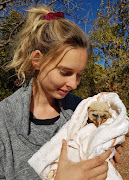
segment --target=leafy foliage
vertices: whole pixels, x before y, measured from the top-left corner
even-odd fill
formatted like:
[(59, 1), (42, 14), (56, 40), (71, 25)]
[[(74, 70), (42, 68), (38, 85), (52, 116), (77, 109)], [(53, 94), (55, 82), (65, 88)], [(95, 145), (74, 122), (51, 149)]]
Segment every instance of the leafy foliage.
[(14, 70), (12, 70), (8, 72), (5, 71), (5, 66), (11, 59), (13, 55), (14, 47), (13, 40), (15, 39), (15, 35), (22, 29), (22, 24), (24, 23), (20, 23), (24, 20), (22, 15), (19, 11), (13, 10), (12, 10), (8, 16), (3, 20), (2, 19), (1, 26), (2, 27), (0, 30), (1, 40), (3, 40), (3, 43), (6, 42), (4, 46), (1, 47), (0, 56), (0, 100), (1, 100), (6, 97), (12, 93), (18, 88), (17, 85), (17, 77), (13, 75), (15, 74)]
[[(128, 41), (129, 39), (128, 28), (129, 24), (128, 13), (129, 13), (128, 8), (128, 4), (127, 0), (116, 0), (115, 2), (109, 1), (105, 5), (102, 0), (101, 7), (98, 11), (97, 18), (94, 22), (94, 28), (92, 32), (90, 34), (90, 38), (94, 46), (94, 53), (96, 57), (96, 61), (104, 65), (105, 69), (105, 73), (100, 76), (100, 81), (98, 78), (98, 82), (104, 82), (104, 84), (100, 83), (99, 91), (103, 89), (102, 85), (103, 87), (104, 85), (104, 90), (108, 91), (112, 91), (118, 93), (120, 97), (123, 101), (127, 108), (129, 109), (129, 103), (128, 99), (129, 91), (129, 54), (128, 50), (129, 45)], [(104, 81), (101, 80), (103, 79)]]

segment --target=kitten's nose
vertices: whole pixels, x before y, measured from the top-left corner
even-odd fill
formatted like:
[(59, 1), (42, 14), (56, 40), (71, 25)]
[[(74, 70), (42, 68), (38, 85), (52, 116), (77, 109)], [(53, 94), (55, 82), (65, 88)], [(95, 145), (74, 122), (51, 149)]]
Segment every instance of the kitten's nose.
[(98, 115), (97, 122), (97, 123), (99, 127), (102, 123), (102, 118), (99, 116)]

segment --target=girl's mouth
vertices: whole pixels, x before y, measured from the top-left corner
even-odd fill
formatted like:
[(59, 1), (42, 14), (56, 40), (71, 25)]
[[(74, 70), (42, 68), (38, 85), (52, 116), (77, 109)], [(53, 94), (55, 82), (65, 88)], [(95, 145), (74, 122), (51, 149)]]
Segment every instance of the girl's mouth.
[(58, 89), (58, 90), (61, 95), (65, 95), (69, 93), (69, 91), (67, 90)]

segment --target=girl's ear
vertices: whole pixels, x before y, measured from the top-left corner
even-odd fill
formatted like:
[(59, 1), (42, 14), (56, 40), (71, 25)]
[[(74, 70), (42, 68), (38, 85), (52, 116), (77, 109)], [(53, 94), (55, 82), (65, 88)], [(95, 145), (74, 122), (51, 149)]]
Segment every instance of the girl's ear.
[(36, 50), (31, 54), (32, 64), (35, 70), (39, 70), (40, 68), (40, 61), (43, 56), (41, 52), (38, 50)]

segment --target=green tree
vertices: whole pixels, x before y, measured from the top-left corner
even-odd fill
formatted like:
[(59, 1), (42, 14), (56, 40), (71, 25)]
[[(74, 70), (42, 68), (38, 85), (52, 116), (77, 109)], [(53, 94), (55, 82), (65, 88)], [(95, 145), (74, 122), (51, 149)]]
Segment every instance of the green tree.
[[(124, 103), (129, 110), (129, 103), (128, 99), (129, 91), (129, 84), (128, 86), (129, 78), (129, 54), (128, 49), (129, 45), (128, 44), (129, 36), (128, 32), (129, 22), (129, 17), (128, 4), (127, 0), (117, 0), (115, 1), (109, 1), (105, 5), (102, 0), (101, 4), (101, 8), (98, 11), (97, 18), (94, 22), (94, 28), (92, 32), (90, 34), (90, 38), (94, 46), (94, 54), (97, 56), (96, 61), (104, 65), (105, 69), (105, 74), (103, 74), (100, 78), (105, 80), (104, 86), (106, 91), (113, 91), (119, 94)], [(102, 88), (102, 84), (100, 84), (100, 91)]]
[(21, 30), (24, 20), (23, 16), (22, 15), (19, 11), (13, 10), (12, 10), (8, 16), (4, 19), (1, 22), (2, 28), (0, 29), (1, 41), (6, 42), (5, 45), (3, 42), (3, 45), (0, 50), (0, 100), (1, 100), (12, 93), (14, 91), (17, 89), (17, 80), (16, 76), (14, 76), (12, 77), (13, 74), (15, 74), (13, 70), (7, 73), (5, 70), (5, 66), (11, 59), (13, 55), (13, 48), (12, 42), (14, 39), (16, 34)]

